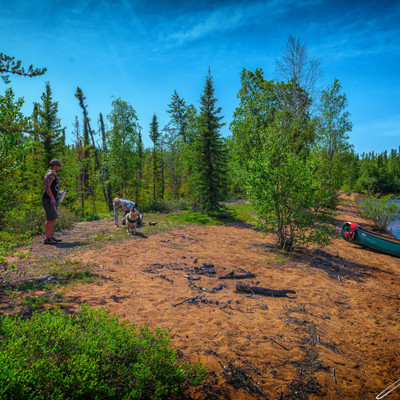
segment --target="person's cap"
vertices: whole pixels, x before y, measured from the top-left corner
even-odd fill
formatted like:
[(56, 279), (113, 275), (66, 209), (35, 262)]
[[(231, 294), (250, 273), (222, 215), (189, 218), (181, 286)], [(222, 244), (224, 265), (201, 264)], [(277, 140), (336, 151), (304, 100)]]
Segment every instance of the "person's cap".
[(57, 166), (61, 166), (63, 165), (58, 159), (54, 159), (50, 161), (50, 166), (52, 167)]

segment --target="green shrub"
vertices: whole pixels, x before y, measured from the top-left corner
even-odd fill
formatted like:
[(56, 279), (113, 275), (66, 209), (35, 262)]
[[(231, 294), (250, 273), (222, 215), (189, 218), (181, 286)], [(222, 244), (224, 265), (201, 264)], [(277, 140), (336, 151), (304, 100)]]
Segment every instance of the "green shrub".
[[(32, 208), (14, 209), (7, 213), (2, 223), (2, 230), (10, 232), (14, 234), (35, 235), (43, 234), (44, 232), (45, 218), (46, 220), (44, 208), (40, 207), (41, 208)], [(59, 206), (58, 210), (60, 219), (56, 221), (55, 230), (59, 230), (59, 222), (61, 219), (62, 229), (69, 229), (77, 219), (76, 214), (63, 206)]]
[(30, 234), (27, 233), (23, 234), (17, 234), (5, 230), (0, 232), (0, 256), (4, 256), (11, 253), (13, 249), (22, 245), (28, 244), (30, 242), (31, 238)]
[(4, 219), (3, 224), (3, 228), (4, 230), (18, 234), (25, 233), (32, 235), (40, 234), (44, 232), (45, 213), (43, 208), (14, 208), (13, 210), (7, 213)]
[(382, 197), (360, 197), (359, 199), (360, 205), (363, 210), (362, 216), (372, 220), (377, 230), (382, 231), (386, 230), (389, 224), (394, 221), (400, 217), (400, 205), (393, 201), (393, 195), (387, 195)]
[(5, 400), (82, 399), (138, 399), (149, 400), (164, 399), (174, 394), (181, 393), (189, 385), (194, 386), (206, 378), (205, 369), (198, 364), (186, 363), (177, 359), (176, 351), (169, 346), (169, 341), (164, 332), (157, 329), (154, 333), (146, 326), (139, 327), (123, 322), (118, 322), (119, 316), (111, 316), (108, 311), (92, 309), (88, 306), (83, 306), (77, 315), (70, 316), (57, 309), (34, 315), (28, 320), (7, 316), (0, 319), (0, 398)]

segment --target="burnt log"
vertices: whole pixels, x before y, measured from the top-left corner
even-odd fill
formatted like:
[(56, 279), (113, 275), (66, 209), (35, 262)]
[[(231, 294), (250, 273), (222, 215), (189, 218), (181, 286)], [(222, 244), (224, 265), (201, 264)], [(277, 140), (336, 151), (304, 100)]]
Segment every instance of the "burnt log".
[(235, 272), (233, 271), (228, 274), (224, 276), (219, 277), (218, 279), (251, 279), (256, 277), (256, 275), (252, 273), (240, 274), (235, 274)]
[(236, 289), (238, 292), (254, 294), (258, 294), (267, 296), (278, 297), (288, 297), (287, 295), (288, 293), (292, 294), (296, 294), (297, 293), (293, 290), (276, 290), (253, 286), (242, 284), (238, 282), (236, 284)]

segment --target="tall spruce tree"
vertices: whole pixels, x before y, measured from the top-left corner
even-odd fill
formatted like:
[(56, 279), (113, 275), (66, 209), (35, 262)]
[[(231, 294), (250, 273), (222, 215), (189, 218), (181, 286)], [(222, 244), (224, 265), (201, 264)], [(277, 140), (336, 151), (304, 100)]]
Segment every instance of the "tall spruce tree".
[(187, 165), (184, 161), (189, 158), (188, 156), (188, 150), (190, 146), (190, 142), (188, 134), (188, 117), (187, 113), (188, 109), (184, 100), (180, 98), (176, 90), (175, 89), (171, 102), (168, 106), (167, 112), (170, 114), (170, 121), (164, 129), (165, 134), (164, 136), (166, 148), (166, 163), (167, 181), (171, 189), (173, 198), (176, 199), (180, 197), (180, 193), (186, 177), (187, 175)]
[(157, 182), (159, 179), (159, 172), (160, 172), (158, 156), (160, 152), (159, 151), (161, 143), (161, 133), (159, 130), (159, 125), (158, 120), (156, 114), (154, 114), (152, 121), (150, 124), (150, 130), (149, 134), (151, 139), (153, 143), (153, 151), (152, 155), (153, 161), (153, 200), (155, 200), (157, 196), (157, 192), (156, 188), (157, 186)]
[(216, 106), (217, 99), (215, 96), (215, 89), (210, 70), (209, 70), (204, 87), (203, 93), (200, 100), (200, 114), (198, 118), (198, 131), (194, 141), (193, 150), (193, 173), (191, 174), (195, 203), (195, 208), (202, 212), (214, 212), (219, 210), (219, 201), (223, 200), (226, 190), (226, 182), (225, 177), (227, 161), (226, 152), (223, 140), (220, 133), (220, 128), (226, 124), (220, 122), (224, 117), (219, 115), (221, 112), (221, 108)]
[(138, 126), (138, 131), (137, 154), (137, 167), (136, 176), (137, 184), (135, 190), (135, 200), (137, 204), (140, 203), (141, 199), (141, 194), (143, 183), (143, 175), (144, 157), (144, 153), (142, 135), (141, 131), (142, 127)]
[(61, 121), (58, 115), (58, 101), (53, 101), (53, 97), (50, 82), (46, 82), (44, 91), (41, 97), (41, 103), (35, 103), (34, 106), (33, 117), (37, 119), (37, 123), (34, 129), (38, 129), (38, 132), (35, 132), (35, 137), (37, 134), (42, 147), (44, 155), (44, 167), (48, 167), (50, 160), (55, 158), (59, 158), (64, 149), (65, 143), (65, 127), (61, 127)]

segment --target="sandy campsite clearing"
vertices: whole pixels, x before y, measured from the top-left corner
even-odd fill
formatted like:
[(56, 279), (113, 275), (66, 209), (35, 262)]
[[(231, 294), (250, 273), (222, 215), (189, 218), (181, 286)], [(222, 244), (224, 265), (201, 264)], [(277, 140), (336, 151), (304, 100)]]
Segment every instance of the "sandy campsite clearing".
[[(82, 301), (96, 307), (105, 307), (131, 322), (169, 330), (172, 344), (180, 349), (183, 356), (194, 362), (200, 360), (210, 374), (209, 380), (199, 387), (192, 389), (184, 398), (197, 400), (212, 399), (373, 399), (386, 387), (400, 378), (400, 259), (370, 251), (348, 243), (338, 236), (342, 222), (348, 220), (368, 226), (359, 216), (355, 204), (344, 198), (336, 216), (335, 235), (331, 245), (322, 249), (301, 249), (291, 258), (273, 249), (274, 236), (255, 231), (250, 224), (231, 224), (220, 226), (194, 226), (175, 229), (148, 236), (140, 235), (120, 241), (102, 244), (101, 248), (83, 248), (66, 255), (66, 243), (73, 243), (91, 231), (115, 230), (109, 220), (78, 225), (63, 236), (63, 245), (46, 248), (47, 256), (66, 258), (92, 264), (93, 272), (103, 277), (100, 282), (72, 285), (64, 294), (69, 311), (76, 311)], [(278, 290), (295, 290), (284, 297), (273, 297), (236, 292), (236, 282)], [(239, 274), (253, 273), (256, 277), (244, 279), (218, 279), (232, 272)], [(44, 247), (39, 241), (33, 244), (30, 257), (37, 257)], [(400, 387), (386, 398), (400, 400)], [(1, 312), (6, 313), (6, 306), (2, 304)]]

